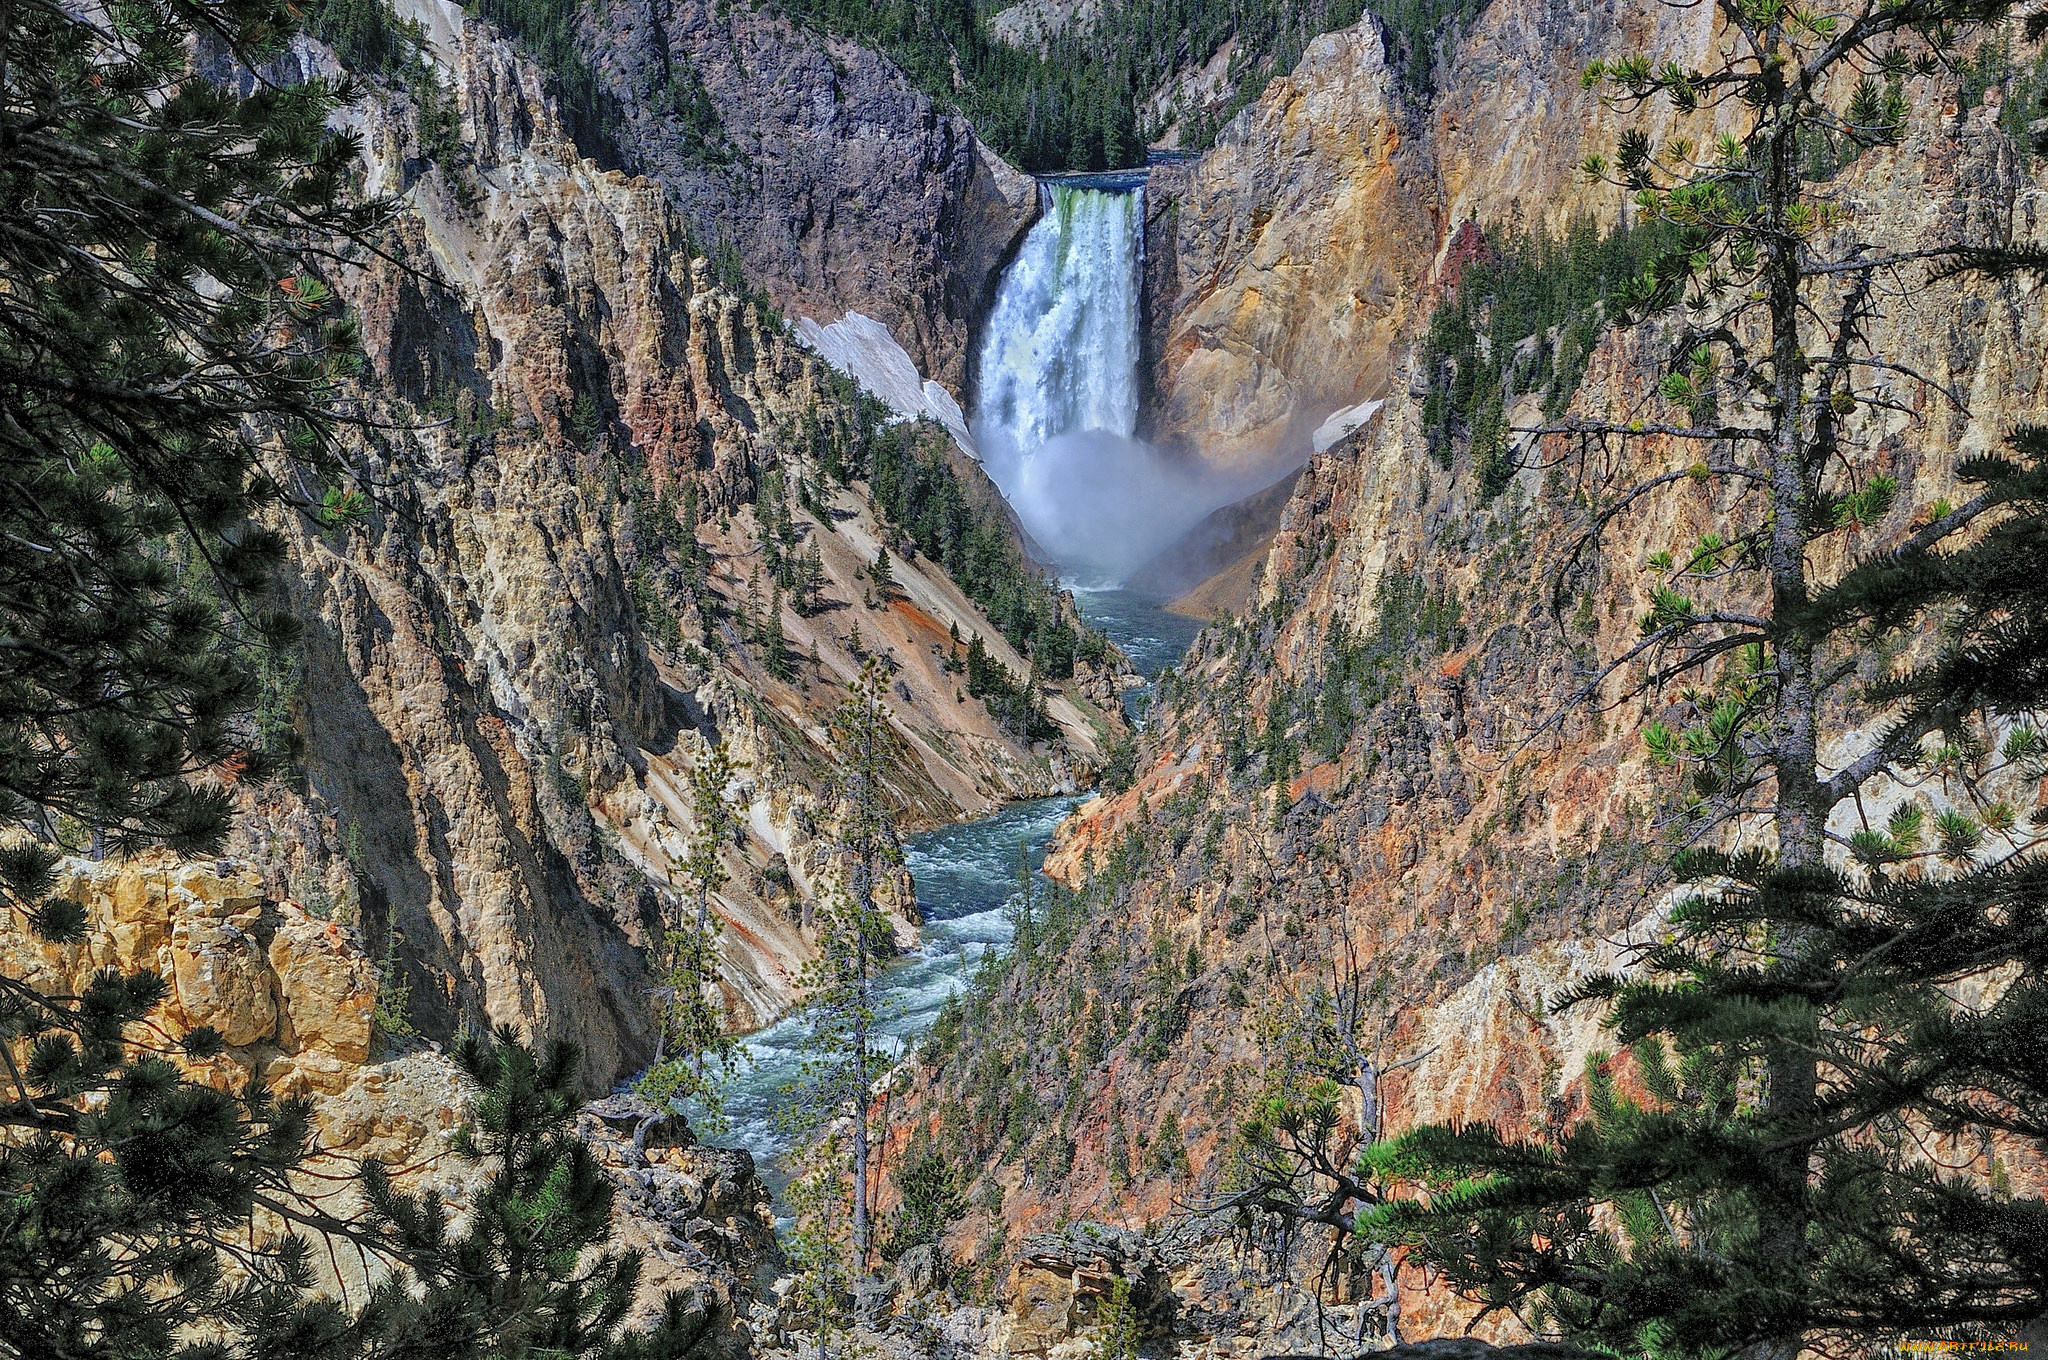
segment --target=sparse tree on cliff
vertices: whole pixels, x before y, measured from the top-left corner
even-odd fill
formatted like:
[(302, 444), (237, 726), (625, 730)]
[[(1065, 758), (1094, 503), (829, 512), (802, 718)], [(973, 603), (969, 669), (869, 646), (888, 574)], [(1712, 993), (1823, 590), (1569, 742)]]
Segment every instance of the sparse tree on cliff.
[(728, 880), (723, 855), (738, 823), (728, 791), (738, 769), (722, 741), (705, 745), (692, 769), (689, 781), (694, 826), (688, 850), (679, 868), (689, 896), (689, 917), (664, 933), (663, 980), (657, 995), (657, 1048), (653, 1063), (637, 1083), (639, 1091), (660, 1107), (684, 1099), (715, 1122), (724, 1105), (720, 1075), (738, 1059), (742, 1046), (729, 1031), (718, 979), (723, 922), (712, 901)]
[(780, 1240), (794, 1285), (789, 1297), (794, 1321), (812, 1336), (814, 1360), (828, 1360), (833, 1335), (843, 1330), (846, 1317), (846, 1299), (854, 1281), (845, 1228), (849, 1192), (844, 1151), (836, 1131), (826, 1129), (803, 1153), (803, 1172), (784, 1192), (793, 1218)]
[(1389, 1345), (1402, 1341), (1395, 1246), (1385, 1235), (1362, 1231), (1363, 1223), (1387, 1195), (1388, 1183), (1374, 1167), (1352, 1156), (1362, 1141), (1369, 1143), (1382, 1135), (1382, 1079), (1428, 1055), (1392, 1056), (1389, 1036), (1394, 1016), (1384, 1009), (1349, 926), (1342, 870), (1333, 862), (1316, 877), (1329, 899), (1319, 918), (1335, 920), (1338, 934), (1328, 977), (1299, 988), (1287, 986), (1254, 1028), (1266, 1058), (1269, 1083), (1242, 1124), (1222, 1185), (1199, 1206), (1208, 1214), (1233, 1217), (1241, 1244), (1259, 1251), (1276, 1271), (1292, 1269), (1303, 1232), (1320, 1235), (1324, 1250), (1313, 1285), (1319, 1297), (1354, 1268), (1366, 1276), (1373, 1293), (1360, 1301), (1352, 1347), (1364, 1344), (1366, 1326), (1375, 1316)]
[(830, 722), (836, 757), (832, 791), (837, 811), (837, 872), (829, 894), (816, 910), (818, 956), (803, 974), (806, 1061), (800, 1081), (788, 1092), (783, 1113), (786, 1124), (812, 1137), (846, 1120), (845, 1137), (832, 1140), (849, 1162), (847, 1246), (854, 1275), (865, 1274), (873, 1252), (869, 1111), (871, 1089), (888, 1061), (875, 1042), (881, 1004), (875, 987), (882, 962), (894, 952), (893, 933), (877, 897), (885, 878), (903, 862), (888, 803), (885, 780), (895, 742), (886, 700), (888, 679), (878, 659), (867, 660)]
[[(276, 0), (124, 0), (102, 5), (13, 4), (0, 11), (0, 547), (0, 902), (46, 941), (76, 942), (86, 925), (81, 904), (52, 896), (60, 852), (210, 851), (228, 826), (228, 785), (275, 768), (289, 741), (251, 718), (265, 696), (264, 648), (290, 639), (291, 620), (256, 606), (285, 549), (280, 535), (250, 522), (263, 509), (295, 505), (333, 525), (356, 511), (333, 447), (336, 390), (357, 362), (353, 329), (306, 261), (377, 224), (384, 205), (345, 201), (355, 142), (327, 125), (338, 92), (327, 82), (239, 89), (194, 72), (193, 51), (252, 70), (286, 50), (300, 11)], [(323, 1216), (295, 1205), (287, 1178), (311, 1137), (305, 1107), (236, 1097), (180, 1078), (177, 1048), (143, 1023), (167, 992), (162, 978), (105, 970), (78, 996), (43, 996), (15, 975), (0, 984), (0, 1355), (166, 1356), (197, 1352), (208, 1341), (312, 1357), (335, 1350), (342, 1320), (330, 1304), (305, 1304), (306, 1249), (289, 1240), (259, 1255), (241, 1248), (259, 1206), (317, 1228)], [(200, 1029), (181, 1045), (187, 1057), (217, 1052), (220, 1035)]]
[(400, 1192), (379, 1163), (367, 1162), (361, 1175), (369, 1222), (400, 1266), (372, 1295), (357, 1324), (364, 1360), (687, 1360), (720, 1320), (680, 1292), (667, 1295), (661, 1321), (648, 1333), (626, 1333), (622, 1325), (633, 1304), (642, 1258), (634, 1251), (608, 1249), (613, 1184), (573, 1126), (582, 1103), (576, 1047), (559, 1041), (541, 1053), (522, 1043), (508, 1025), (487, 1040), (467, 1035), (453, 1049), (455, 1062), (474, 1090), (471, 1117), (454, 1146), (458, 1159), (488, 1170), (457, 1226), (452, 1228), (436, 1191)]
[[(1959, 65), (1959, 47), (2011, 11), (1993, 0), (1893, 0), (1822, 15), (1766, 0), (1721, 0), (1720, 63), (1702, 71), (1631, 57), (1590, 71), (1619, 104), (1736, 109), (1740, 128), (1708, 145), (1624, 133), (1616, 155), (1587, 165), (1633, 190), (1638, 214), (1666, 221), (1676, 240), (1631, 291), (1637, 313), (1666, 315), (1674, 360), (1657, 393), (1667, 412), (1620, 420), (1569, 419), (1538, 433), (1582, 442), (1653, 440), (1668, 469), (1602, 502), (1583, 545), (1589, 550), (1662, 493), (1713, 486), (1722, 523), (1651, 561), (1662, 572), (1641, 619), (1641, 636), (1581, 698), (1618, 673), (1687, 716), (1645, 729), (1650, 755), (1685, 772), (1674, 871), (1688, 891), (1636, 977), (1594, 977), (1558, 1002), (1601, 1005), (1640, 1082), (1638, 1097), (1596, 1072), (1593, 1115), (1555, 1142), (1520, 1140), (1483, 1127), (1421, 1129), (1369, 1155), (1376, 1172), (1422, 1179), (1435, 1193), (1376, 1210), (1368, 1229), (1404, 1239), (1455, 1286), (1566, 1336), (1635, 1354), (1789, 1356), (1814, 1343), (2021, 1323), (2048, 1306), (2048, 1205), (2011, 1190), (2000, 1167), (2016, 1150), (2039, 1156), (2048, 1004), (2038, 983), (2048, 936), (2037, 825), (2002, 798), (2037, 796), (2044, 657), (2039, 601), (2047, 439), (2028, 431), (2013, 458), (1973, 457), (1957, 469), (1979, 494), (1908, 517), (1877, 442), (1923, 391), (1955, 402), (1936, 380), (1870, 349), (1871, 326), (1888, 298), (1931, 279), (2048, 265), (1994, 240), (1897, 243), (1867, 238), (1827, 189), (1802, 180), (1811, 147), (1897, 144), (1906, 129), (1908, 79), (1940, 80)], [(1831, 580), (1816, 564), (1842, 556), (1856, 564)], [(1559, 580), (1559, 616), (1580, 580)]]

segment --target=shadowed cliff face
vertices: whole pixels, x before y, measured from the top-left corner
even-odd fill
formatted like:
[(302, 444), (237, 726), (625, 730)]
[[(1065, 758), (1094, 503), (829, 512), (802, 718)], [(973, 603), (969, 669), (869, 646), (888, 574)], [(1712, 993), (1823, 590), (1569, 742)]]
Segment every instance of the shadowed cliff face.
[[(291, 715), (308, 747), (303, 779), (248, 793), (237, 840), (273, 895), (309, 901), (361, 931), (411, 985), (413, 1020), (432, 1037), (502, 1022), (581, 1044), (594, 1087), (632, 1073), (651, 1052), (646, 947), (683, 908), (669, 877), (693, 828), (685, 777), (707, 740), (724, 739), (745, 768), (734, 788), (745, 831), (727, 853), (725, 989), (732, 1025), (748, 1029), (785, 1009), (810, 944), (804, 907), (826, 874), (823, 718), (866, 654), (890, 664), (901, 749), (891, 786), (911, 827), (1077, 787), (1121, 727), (1115, 672), (1086, 669), (1047, 698), (1060, 739), (1034, 747), (1006, 733), (940, 664), (955, 629), (1021, 676), (1030, 667), (938, 567), (889, 541), (897, 587), (875, 592), (863, 575), (886, 538), (861, 490), (819, 492), (811, 510), (792, 504), (799, 483), (827, 484), (802, 422), (846, 415), (844, 390), (768, 311), (714, 285), (662, 186), (579, 158), (536, 71), (487, 26), (432, 0), (415, 9), (461, 129), (458, 149), (423, 150), (420, 110), (404, 91), (378, 85), (348, 116), (363, 135), (369, 187), (406, 196), (381, 258), (340, 270), (335, 283), (362, 320), (375, 432), (354, 451), (376, 509), (361, 526), (325, 533), (291, 520), (290, 604), (307, 623)], [(768, 673), (759, 622), (773, 606), (754, 497), (773, 474), (793, 551), (816, 552), (821, 609), (807, 618), (783, 601), (784, 675)], [(704, 608), (665, 585), (658, 544), (682, 538), (680, 487), (695, 487)], [(332, 60), (308, 44), (304, 65)]]
[[(697, 242), (736, 245), (751, 281), (767, 288), (785, 311), (828, 322), (853, 309), (884, 322), (926, 375), (964, 392), (973, 327), (992, 298), (996, 275), (1037, 211), (1036, 186), (979, 142), (962, 117), (936, 107), (883, 58), (849, 41), (825, 38), (761, 9), (684, 0), (628, 0), (593, 12), (585, 30), (594, 62), (621, 122), (617, 141), (628, 164), (664, 185)], [(714, 116), (677, 100), (695, 81)]]

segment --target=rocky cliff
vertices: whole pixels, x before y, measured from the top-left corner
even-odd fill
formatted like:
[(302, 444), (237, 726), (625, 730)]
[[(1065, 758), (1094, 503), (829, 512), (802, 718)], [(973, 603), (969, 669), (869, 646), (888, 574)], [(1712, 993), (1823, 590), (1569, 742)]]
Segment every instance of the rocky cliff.
[(630, 166), (663, 184), (698, 243), (732, 245), (747, 271), (788, 313), (827, 323), (852, 310), (883, 322), (924, 373), (962, 395), (968, 382), (973, 328), (993, 298), (997, 275), (1039, 210), (1036, 185), (982, 144), (962, 117), (915, 90), (890, 62), (853, 42), (819, 35), (770, 10), (694, 0), (634, 0), (587, 12), (584, 37), (605, 91), (619, 153)]
[[(1309, 452), (1311, 434), (1331, 413), (1392, 392), (1398, 363), (1435, 297), (1442, 258), (1459, 223), (1555, 228), (1581, 211), (1609, 221), (1619, 209), (1617, 197), (1587, 184), (1576, 168), (1586, 153), (1610, 147), (1622, 123), (1579, 80), (1587, 64), (1600, 56), (1641, 50), (1659, 61), (1703, 52), (1712, 16), (1705, 10), (1598, 0), (1542, 5), (1500, 0), (1487, 6), (1440, 69), (1434, 97), (1420, 105), (1388, 61), (1377, 19), (1312, 41), (1292, 71), (1234, 119), (1200, 160), (1154, 173), (1153, 309), (1153, 427), (1160, 440), (1225, 466), (1278, 455), (1297, 460)], [(1652, 131), (1670, 114), (1651, 110)]]
[(1396, 341), (1416, 304), (1441, 221), (1431, 163), (1403, 115), (1396, 73), (1389, 67), (1371, 19), (1358, 27), (1314, 40), (1294, 70), (1228, 126), (1208, 155), (1154, 174), (1153, 213), (1169, 214), (1170, 247), (1152, 254), (1172, 264), (1151, 268), (1156, 353), (1152, 426), (1161, 441), (1230, 467), (1306, 448), (1309, 434), (1331, 411), (1386, 392)]
[[(45, 991), (78, 994), (101, 968), (158, 973), (170, 983), (168, 998), (151, 1019), (158, 1037), (174, 1045), (202, 1025), (219, 1031), (225, 1047), (211, 1059), (181, 1061), (193, 1079), (233, 1093), (257, 1084), (277, 1095), (311, 1102), (316, 1146), (300, 1180), (309, 1200), (345, 1218), (360, 1204), (347, 1180), (365, 1157), (382, 1161), (402, 1190), (433, 1186), (458, 1212), (474, 1189), (474, 1175), (444, 1155), (469, 1113), (470, 1093), (452, 1062), (430, 1040), (396, 1039), (378, 1026), (379, 970), (360, 931), (320, 917), (295, 900), (270, 897), (250, 865), (233, 859), (189, 864), (158, 854), (119, 864), (67, 861), (55, 889), (85, 907), (86, 931), (79, 942), (56, 947), (28, 933), (12, 914), (0, 922), (0, 967)], [(646, 1261), (636, 1296), (636, 1317), (651, 1321), (669, 1290), (691, 1292), (713, 1322), (706, 1357), (745, 1355), (751, 1334), (743, 1321), (780, 1260), (766, 1194), (746, 1153), (698, 1147), (680, 1118), (651, 1140), (646, 1156), (635, 1155), (613, 1101), (585, 1112), (579, 1129), (616, 1181), (612, 1228), (616, 1242), (643, 1250)], [(317, 1287), (359, 1300), (378, 1266), (343, 1242), (313, 1256)], [(285, 1225), (264, 1215), (256, 1223), (259, 1238)]]
[[(372, 510), (359, 525), (325, 532), (295, 520), (287, 594), (309, 628), (292, 672), (273, 685), (274, 721), (291, 723), (306, 748), (301, 779), (247, 792), (237, 845), (275, 895), (358, 928), (409, 987), (414, 1022), (431, 1037), (502, 1021), (582, 1044), (597, 1083), (634, 1071), (651, 1048), (643, 950), (678, 904), (668, 874), (692, 825), (682, 776), (706, 740), (724, 739), (742, 762), (743, 838), (730, 849), (725, 975), (732, 1024), (747, 1029), (784, 1009), (808, 947), (801, 907), (821, 873), (823, 717), (865, 655), (890, 666), (904, 755), (895, 785), (907, 826), (929, 825), (1013, 798), (1076, 788), (1121, 726), (1114, 673), (1087, 669), (1046, 696), (1057, 739), (1033, 745), (960, 693), (946, 663), (973, 637), (1019, 677), (1031, 666), (938, 566), (899, 553), (893, 588), (875, 589), (865, 574), (881, 546), (899, 548), (859, 485), (840, 490), (819, 459), (871, 427), (845, 384), (802, 349), (770, 306), (717, 286), (662, 185), (585, 160), (567, 138), (544, 79), (500, 34), (451, 5), (425, 0), (400, 16), (419, 22), (430, 79), (377, 83), (348, 117), (364, 141), (367, 186), (404, 204), (380, 254), (341, 271), (335, 282), (363, 320), (373, 427), (354, 455)], [(804, 610), (770, 582), (770, 551), (816, 560)], [(767, 656), (771, 613), (784, 643)], [(302, 63), (333, 60), (307, 44)]]
[[(1156, 1264), (1168, 1294), (1160, 1341), (1188, 1355), (1288, 1351), (1352, 1337), (1363, 1278), (1342, 1275), (1322, 1310), (1299, 1288), (1263, 1276), (1254, 1243), (1196, 1215), (1253, 1100), (1284, 1086), (1315, 990), (1350, 985), (1368, 998), (1387, 1129), (1484, 1119), (1520, 1135), (1560, 1128), (1584, 1108), (1586, 1071), (1608, 1045), (1595, 1016), (1549, 1013), (1546, 999), (1585, 972), (1624, 965), (1669, 909), (1658, 822), (1674, 791), (1641, 754), (1639, 729), (1657, 711), (1632, 701), (1567, 707), (1565, 700), (1631, 639), (1658, 552), (1694, 542), (1717, 507), (1703, 488), (1660, 497), (1628, 521), (1589, 570), (1571, 565), (1591, 502), (1666, 468), (1675, 450), (1646, 443), (1529, 464), (1492, 495), (1466, 454), (1439, 464), (1424, 428), (1421, 329), (1479, 236), (1466, 223), (1532, 227), (1618, 206), (1575, 179), (1574, 164), (1618, 126), (1577, 84), (1583, 62), (1638, 47), (1699, 62), (1713, 40), (1708, 12), (1496, 1), (1464, 42), (1427, 120), (1390, 102), (1373, 24), (1325, 38), (1178, 181), (1155, 174), (1155, 231), (1170, 231), (1180, 302), (1163, 324), (1160, 430), (1221, 432), (1216, 459), (1258, 454), (1360, 397), (1390, 397), (1374, 419), (1306, 464), (1243, 615), (1203, 634), (1163, 693), (1130, 790), (1088, 803), (1065, 827), (1047, 869), (1074, 892), (1051, 903), (1042, 936), (923, 1049), (908, 1118), (985, 1170), (976, 1202), (1000, 1202), (1009, 1237), (993, 1250), (977, 1224), (954, 1242), (1007, 1275), (1009, 1350), (1064, 1353), (1095, 1326), (1077, 1268), (1015, 1251), (1020, 1235), (1087, 1218), (1130, 1230), (1176, 1224), (1196, 1239)], [(1856, 467), (1900, 478), (1898, 505), (1835, 552), (1874, 550), (1956, 493), (1951, 463), (2048, 410), (2038, 366), (2048, 314), (2032, 284), (1917, 279), (1886, 302), (1871, 345), (1934, 380), (1895, 387), (1896, 410), (1857, 414)], [(2040, 243), (2048, 231), (2048, 179), (1998, 127), (1996, 107), (1960, 109), (1928, 84), (1910, 91), (1917, 113), (1901, 146), (1866, 153), (1833, 181), (1863, 231), (1907, 248), (1956, 232), (1980, 244)], [(1568, 409), (1589, 415), (1642, 410), (1668, 346), (1654, 325), (1604, 333)], [(1471, 1313), (1404, 1272), (1402, 1314), (1411, 1337), (1461, 1331)], [(1533, 397), (1508, 414), (1523, 425), (1543, 414)]]

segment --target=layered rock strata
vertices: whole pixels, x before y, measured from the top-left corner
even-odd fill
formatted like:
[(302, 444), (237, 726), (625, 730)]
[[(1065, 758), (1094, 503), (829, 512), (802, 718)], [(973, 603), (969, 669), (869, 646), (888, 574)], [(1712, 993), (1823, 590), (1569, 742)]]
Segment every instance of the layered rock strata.
[[(503, 37), (452, 6), (424, 0), (400, 16), (418, 21), (446, 110), (421, 86), (376, 85), (348, 119), (363, 141), (368, 187), (403, 203), (379, 255), (341, 271), (335, 282), (363, 322), (374, 430), (355, 452), (372, 511), (358, 525), (325, 531), (291, 520), (290, 604), (308, 624), (294, 676), (277, 698), (306, 747), (302, 779), (247, 792), (236, 840), (275, 896), (317, 902), (359, 928), (409, 984), (414, 1024), (436, 1038), (501, 1022), (582, 1045), (595, 1084), (632, 1073), (651, 1051), (646, 948), (681, 908), (671, 872), (694, 825), (684, 776), (706, 741), (723, 739), (746, 767), (735, 789), (745, 834), (729, 850), (724, 976), (732, 1025), (749, 1029), (786, 1008), (809, 945), (803, 904), (826, 876), (825, 715), (866, 654), (888, 663), (904, 759), (895, 786), (907, 828), (1077, 786), (1121, 727), (1113, 676), (1088, 673), (1047, 695), (1061, 738), (1032, 748), (963, 696), (935, 653), (976, 638), (1018, 676), (1030, 668), (941, 570), (923, 559), (901, 562), (893, 591), (874, 591), (865, 572), (886, 539), (859, 489), (790, 515), (798, 545), (822, 563), (821, 611), (805, 618), (783, 603), (788, 679), (772, 676), (754, 639), (771, 601), (754, 499), (772, 471), (786, 490), (823, 481), (800, 426), (847, 410), (841, 387), (766, 305), (716, 286), (662, 186), (584, 159), (566, 136), (546, 81)], [(684, 487), (696, 494), (707, 614), (660, 585), (655, 543), (675, 538)], [(458, 136), (425, 140), (451, 112)], [(332, 61), (309, 43), (302, 65)]]
[(1507, 229), (1560, 228), (1580, 212), (1610, 222), (1620, 209), (1619, 198), (1578, 171), (1586, 153), (1609, 150), (1622, 127), (1642, 124), (1656, 138), (1669, 132), (1672, 113), (1660, 103), (1638, 113), (1610, 109), (1580, 83), (1580, 74), (1594, 58), (1640, 51), (1657, 60), (1697, 60), (1706, 48), (1714, 15), (1702, 9), (1596, 0), (1565, 6), (1496, 0), (1484, 7), (1438, 72), (1433, 97), (1418, 105), (1388, 61), (1376, 18), (1312, 41), (1292, 71), (1218, 133), (1215, 147), (1194, 163), (1154, 172), (1152, 273), (1154, 433), (1163, 443), (1226, 466), (1272, 457), (1295, 462), (1309, 454), (1312, 434), (1330, 413), (1392, 393), (1405, 349), (1435, 301), (1450, 243), (1467, 220)]

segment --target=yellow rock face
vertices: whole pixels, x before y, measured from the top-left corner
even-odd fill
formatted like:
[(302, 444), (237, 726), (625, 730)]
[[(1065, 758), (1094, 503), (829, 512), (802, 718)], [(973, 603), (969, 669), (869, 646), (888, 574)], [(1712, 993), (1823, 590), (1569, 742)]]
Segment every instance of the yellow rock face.
[(219, 1085), (257, 1073), (274, 1086), (288, 1072), (296, 1085), (330, 1091), (346, 1083), (345, 1068), (368, 1062), (377, 985), (374, 968), (355, 933), (313, 917), (295, 902), (266, 900), (259, 881), (234, 861), (181, 863), (165, 855), (120, 862), (69, 861), (60, 873), (56, 893), (79, 901), (87, 911), (87, 936), (75, 945), (53, 945), (29, 935), (17, 918), (0, 919), (0, 966), (47, 991), (79, 992), (101, 968), (154, 971), (168, 978), (172, 990), (155, 1021), (174, 1039), (206, 1025), (219, 1031), (230, 1052), (207, 1065), (206, 1079)]
[(369, 1055), (376, 986), (368, 961), (339, 927), (313, 918), (292, 902), (281, 905), (278, 926), (268, 947), (268, 963), (282, 998), (287, 1033), (280, 1037), (306, 1055), (319, 1054), (341, 1062), (362, 1063)]
[(192, 898), (173, 920), (169, 953), (176, 1001), (190, 1027), (213, 1026), (229, 1046), (242, 1047), (275, 1037), (278, 1012), (270, 965), (255, 935), (261, 910), (227, 911), (225, 903)]
[(1437, 216), (1425, 164), (1405, 143), (1392, 103), (1394, 78), (1371, 22), (1315, 40), (1290, 75), (1220, 136), (1215, 150), (1177, 177), (1159, 176), (1159, 191), (1179, 197), (1174, 248), (1173, 316), (1163, 350), (1161, 434), (1221, 466), (1250, 466), (1297, 444), (1305, 451), (1309, 432), (1332, 411), (1385, 394), (1396, 335), (1409, 316), (1436, 239)]

